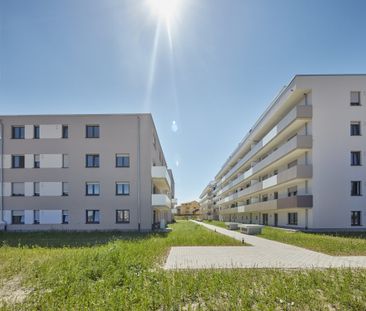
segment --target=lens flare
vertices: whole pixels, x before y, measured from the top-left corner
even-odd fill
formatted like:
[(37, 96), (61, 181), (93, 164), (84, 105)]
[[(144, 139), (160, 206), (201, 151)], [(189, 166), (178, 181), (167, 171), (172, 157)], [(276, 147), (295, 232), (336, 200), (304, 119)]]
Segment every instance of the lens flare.
[(181, 2), (181, 0), (149, 0), (149, 4), (153, 13), (154, 14), (158, 16), (158, 17), (167, 21), (169, 21), (175, 18), (180, 10)]

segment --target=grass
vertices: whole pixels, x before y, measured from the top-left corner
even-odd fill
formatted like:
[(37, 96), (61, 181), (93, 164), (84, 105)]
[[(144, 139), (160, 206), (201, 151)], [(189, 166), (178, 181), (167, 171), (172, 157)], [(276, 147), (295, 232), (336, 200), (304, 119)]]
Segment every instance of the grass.
[[(0, 296), (4, 285), (21, 276), (19, 287), (29, 289), (30, 293), (24, 301), (18, 304), (3, 305), (0, 309), (9, 310), (253, 310), (320, 310), (325, 309), (366, 310), (366, 270), (338, 269), (293, 271), (252, 269), (184, 271), (164, 271), (159, 267), (170, 246), (182, 245), (241, 245), (239, 242), (189, 222), (180, 222), (172, 226), (173, 232), (166, 234), (77, 233), (1, 233), (0, 238), (3, 242), (0, 251)], [(93, 240), (98, 242), (93, 246)]]
[[(265, 226), (262, 231), (262, 234), (258, 235), (260, 237), (297, 246), (324, 253), (335, 256), (366, 256), (366, 232), (354, 232), (332, 233), (308, 233), (297, 231), (295, 232), (283, 230), (276, 228)], [(226, 228), (225, 223), (221, 221), (205, 221), (203, 222), (225, 228)]]
[(361, 255), (366, 256), (366, 232), (355, 233), (314, 233), (294, 232), (290, 232), (270, 227), (264, 227), (261, 235), (258, 235), (261, 237), (289, 244), (336, 256), (354, 256)]

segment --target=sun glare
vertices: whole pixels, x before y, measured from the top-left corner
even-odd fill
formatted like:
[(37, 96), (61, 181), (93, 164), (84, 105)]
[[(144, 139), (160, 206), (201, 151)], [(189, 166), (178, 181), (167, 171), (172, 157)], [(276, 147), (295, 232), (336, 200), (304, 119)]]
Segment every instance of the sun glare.
[(154, 15), (158, 16), (158, 17), (167, 21), (174, 19), (177, 15), (180, 9), (181, 0), (149, 0), (149, 4)]

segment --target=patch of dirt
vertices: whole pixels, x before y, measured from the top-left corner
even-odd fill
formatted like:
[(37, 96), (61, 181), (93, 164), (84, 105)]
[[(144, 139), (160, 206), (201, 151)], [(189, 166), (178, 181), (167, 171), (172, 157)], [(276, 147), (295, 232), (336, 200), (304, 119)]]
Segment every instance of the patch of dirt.
[(0, 307), (5, 304), (14, 304), (23, 302), (32, 291), (32, 290), (33, 289), (29, 288), (22, 287), (21, 282), (22, 284), (22, 280), (21, 276), (17, 275), (12, 278), (8, 280), (4, 280), (0, 285)]

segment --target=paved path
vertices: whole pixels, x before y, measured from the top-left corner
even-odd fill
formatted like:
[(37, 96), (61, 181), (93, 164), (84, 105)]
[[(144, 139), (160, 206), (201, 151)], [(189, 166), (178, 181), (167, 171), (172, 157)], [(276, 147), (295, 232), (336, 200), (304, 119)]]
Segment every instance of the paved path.
[(366, 268), (366, 256), (332, 256), (298, 247), (254, 236), (248, 235), (200, 222), (194, 221), (197, 224), (201, 225), (209, 229), (241, 241), (251, 244), (253, 246), (227, 246), (223, 247), (219, 246), (191, 247), (172, 247), (164, 267), (166, 269), (194, 269), (217, 268), (291, 268), (297, 269), (302, 268), (361, 267)]

